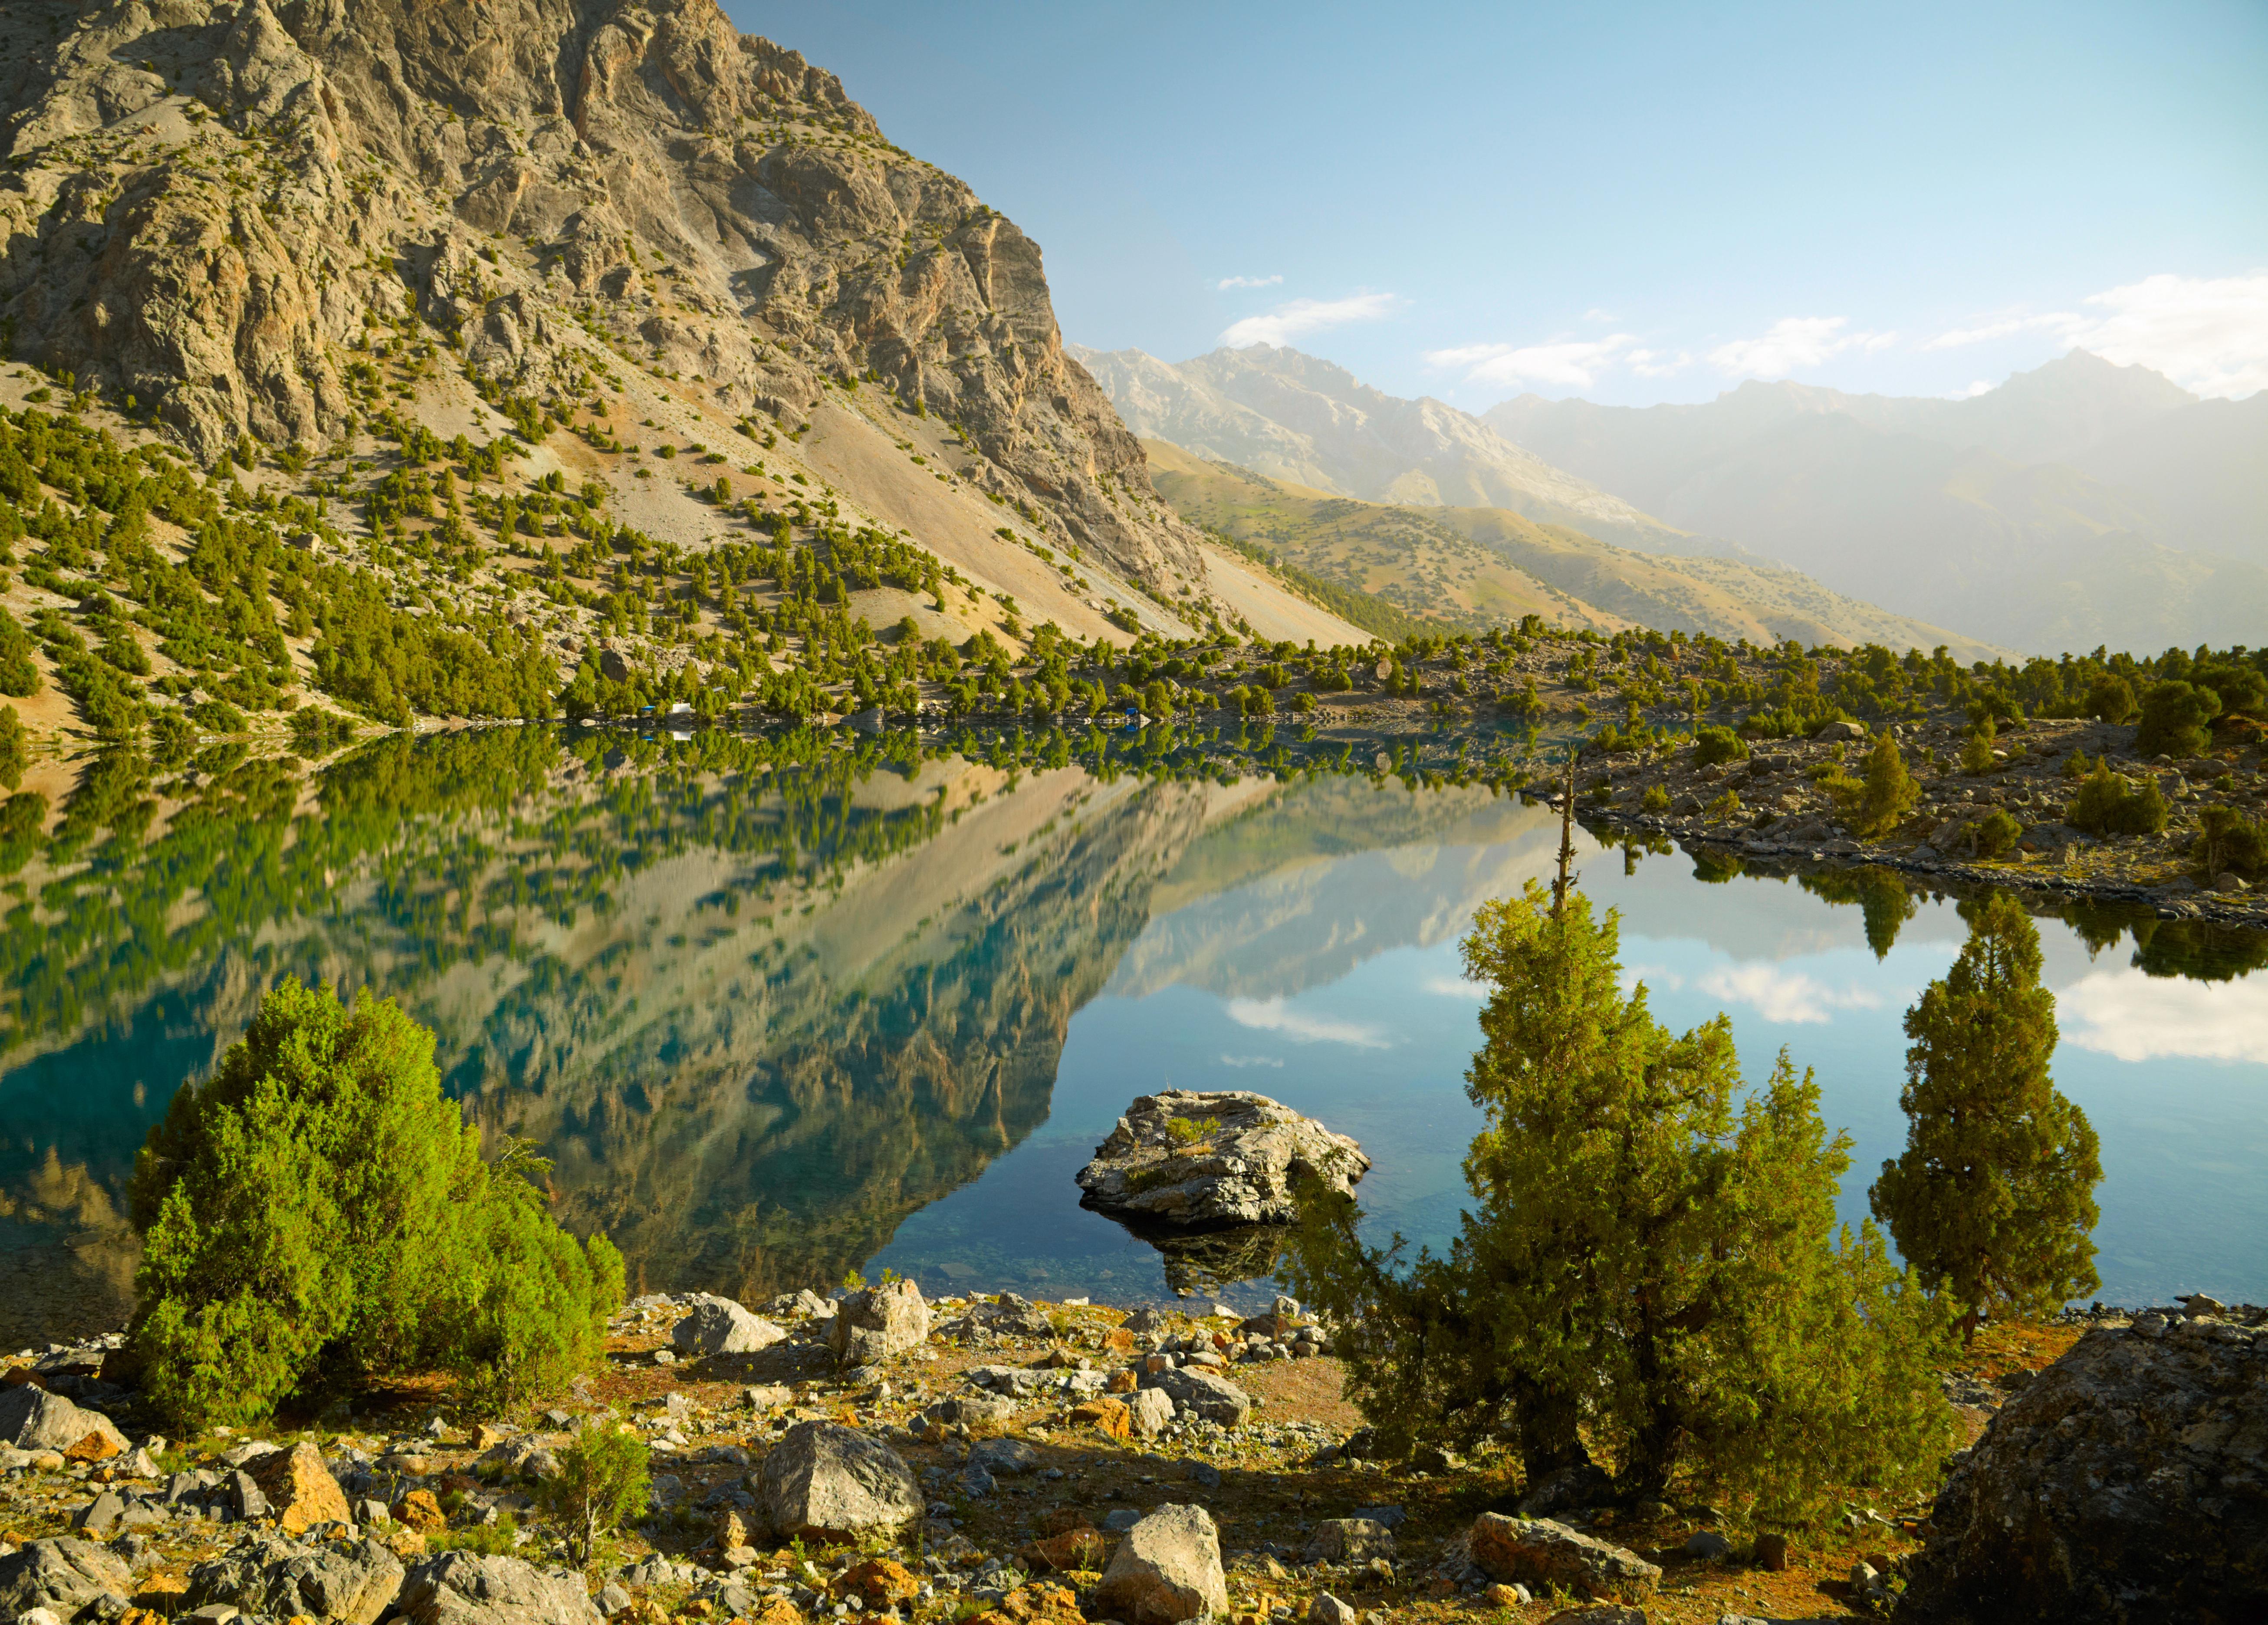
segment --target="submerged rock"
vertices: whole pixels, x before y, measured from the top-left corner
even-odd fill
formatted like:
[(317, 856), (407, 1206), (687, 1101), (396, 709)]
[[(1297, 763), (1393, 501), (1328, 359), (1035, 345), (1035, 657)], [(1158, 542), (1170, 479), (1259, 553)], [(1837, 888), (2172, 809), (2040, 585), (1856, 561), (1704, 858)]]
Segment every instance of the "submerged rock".
[(2219, 1318), (2144, 1314), (2130, 1328), (2096, 1328), (2003, 1405), (1977, 1444), (1958, 1459), (1935, 1502), (1927, 1546), (1912, 1559), (1898, 1620), (1925, 1625), (1992, 1621), (2071, 1622), (2268, 1618), (2268, 1331)]
[(1371, 1165), (1356, 1141), (1263, 1096), (1247, 1091), (1169, 1090), (1137, 1098), (1078, 1177), (1083, 1206), (1160, 1228), (1197, 1230), (1293, 1222), (1299, 1215), (1292, 1186), (1297, 1177), (1312, 1174), (1328, 1190), (1348, 1195)]

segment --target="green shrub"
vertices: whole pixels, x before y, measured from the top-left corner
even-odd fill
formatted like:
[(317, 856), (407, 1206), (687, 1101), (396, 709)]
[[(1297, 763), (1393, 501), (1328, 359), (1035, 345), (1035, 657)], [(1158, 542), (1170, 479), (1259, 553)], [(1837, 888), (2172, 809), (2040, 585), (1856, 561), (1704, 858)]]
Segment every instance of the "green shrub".
[(2210, 742), (2206, 727), (2222, 708), (2215, 693), (2179, 680), (2154, 683), (2143, 696), (2135, 748), (2143, 755), (2189, 756), (2203, 751)]
[(2084, 702), (2084, 714), (2108, 723), (2123, 723), (2133, 715), (2136, 707), (2132, 688), (2124, 677), (2112, 675), (2099, 678), (2091, 687)]
[(1985, 858), (1998, 858), (2014, 850), (2023, 834), (2021, 825), (2007, 811), (1997, 809), (1973, 825), (1975, 846), (1978, 856)]
[(20, 787), (23, 772), (28, 760), (28, 741), (26, 733), (13, 706), (0, 705), (0, 786), (12, 791)]
[(1657, 783), (1647, 787), (1642, 799), (1642, 807), (1645, 811), (1656, 814), (1667, 812), (1670, 805), (1670, 799), (1666, 787)]
[(1988, 772), (1995, 766), (1997, 759), (1993, 749), (1996, 734), (1995, 726), (1990, 717), (1972, 726), (1967, 735), (1959, 759), (1962, 771), (1967, 774), (1975, 775)]
[(2164, 830), (2170, 809), (2154, 781), (2146, 778), (2137, 787), (2111, 772), (2106, 761), (2098, 760), (2094, 771), (2065, 809), (2064, 823), (2094, 836), (2152, 834)]
[(33, 643), (22, 626), (4, 609), (0, 609), (0, 693), (18, 698), (29, 697), (38, 692), (40, 676), (32, 658)]
[(1866, 759), (1864, 779), (1841, 774), (1825, 782), (1857, 834), (1870, 838), (1895, 828), (1918, 801), (1921, 788), (1906, 768), (1896, 740), (1886, 732), (1879, 736)]
[(649, 1449), (643, 1438), (611, 1424), (586, 1425), (558, 1456), (558, 1474), (541, 1481), (535, 1492), (540, 1504), (567, 1528), (571, 1553), (578, 1563), (588, 1564), (600, 1539), (608, 1532), (644, 1515), (650, 1497)]
[(264, 998), (250, 1029), (205, 1082), (183, 1087), (139, 1155), (128, 1196), (145, 1242), (130, 1338), (152, 1404), (184, 1429), (258, 1422), (286, 1401), (305, 1406), (382, 1376), (437, 1367), (456, 1371), (475, 1400), (505, 1403), (545, 1391), (596, 1356), (622, 1285), (620, 1258), (602, 1237), (581, 1246), (552, 1225), (527, 1182), (509, 1170), (493, 1173), (479, 1155), (477, 1134), (441, 1092), (431, 1034), (388, 1001), (365, 998), (350, 1011), (329, 987), (313, 991), (290, 979)]
[(2232, 808), (2213, 805), (2199, 812), (2200, 831), (2191, 849), (2204, 878), (2209, 882), (2223, 873), (2233, 873), (2249, 880), (2257, 878), (2268, 866), (2268, 830)]
[(1715, 725), (1705, 725), (1695, 731), (1694, 762), (1696, 766), (1708, 766), (1746, 758), (1749, 753), (1747, 744), (1730, 728)]

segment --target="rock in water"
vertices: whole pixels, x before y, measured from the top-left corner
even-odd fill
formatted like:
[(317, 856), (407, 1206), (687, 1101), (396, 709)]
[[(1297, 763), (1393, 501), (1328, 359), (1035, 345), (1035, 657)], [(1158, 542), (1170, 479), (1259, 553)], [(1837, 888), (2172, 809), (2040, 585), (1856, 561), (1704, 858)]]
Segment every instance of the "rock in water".
[(775, 1539), (847, 1543), (866, 1533), (895, 1529), (919, 1517), (924, 1507), (918, 1482), (910, 1466), (894, 1451), (858, 1430), (834, 1422), (807, 1422), (791, 1429), (765, 1458), (756, 1481), (757, 1500)]
[(136, 1587), (128, 1565), (107, 1548), (83, 1540), (35, 1540), (0, 1562), (0, 1618), (13, 1619), (33, 1609), (45, 1609), (67, 1621), (90, 1604), (105, 1596), (127, 1597)]
[(1227, 1599), (1215, 1522), (1202, 1507), (1167, 1503), (1134, 1524), (1112, 1556), (1094, 1594), (1093, 1609), (1099, 1616), (1126, 1621), (1128, 1625), (1178, 1625), (1178, 1621), (1227, 1613)]
[(123, 1435), (102, 1413), (75, 1405), (68, 1399), (27, 1383), (0, 1391), (0, 1440), (23, 1450), (55, 1450), (72, 1460), (102, 1460), (124, 1452), (130, 1447)]
[(1629, 1603), (1644, 1602), (1660, 1584), (1662, 1570), (1624, 1548), (1581, 1533), (1551, 1519), (1526, 1520), (1485, 1512), (1471, 1526), (1469, 1540), (1474, 1562), (1498, 1581), (1550, 1584), (1585, 1597)]
[(285, 1619), (300, 1616), (351, 1625), (373, 1625), (396, 1599), (405, 1577), (402, 1565), (392, 1551), (375, 1540), (364, 1540), (350, 1547), (322, 1547), (269, 1534), (241, 1545), (191, 1570), (186, 1602), (192, 1609), (225, 1603), (246, 1614)]
[(672, 1341), (677, 1351), (688, 1355), (740, 1355), (757, 1352), (784, 1340), (787, 1334), (780, 1326), (756, 1316), (732, 1299), (704, 1294), (698, 1296), (690, 1313), (673, 1330)]
[(1927, 1545), (1908, 1564), (1908, 1586), (1896, 1617), (1922, 1625), (2053, 1621), (2066, 1625), (2164, 1620), (2268, 1619), (2268, 1333), (2210, 1316), (2174, 1324), (2146, 1315), (2132, 1329), (2095, 1328), (2001, 1407), (1979, 1441), (1958, 1460), (1937, 1497)]
[(1169, 1090), (1137, 1098), (1078, 1177), (1086, 1207), (1160, 1227), (1197, 1230), (1256, 1224), (1289, 1224), (1299, 1217), (1292, 1185), (1296, 1175), (1313, 1175), (1328, 1189), (1347, 1195), (1371, 1164), (1357, 1142), (1262, 1095), (1247, 1091)]
[(343, 1492), (327, 1466), (318, 1447), (304, 1439), (288, 1451), (277, 1451), (247, 1463), (248, 1473), (285, 1533), (297, 1535), (320, 1523), (350, 1523), (351, 1516)]
[(418, 1564), (410, 1570), (399, 1600), (400, 1611), (416, 1625), (600, 1625), (602, 1617), (587, 1593), (582, 1577), (571, 1571), (549, 1573), (515, 1558), (453, 1551)]
[(920, 1345), (930, 1333), (930, 1311), (914, 1281), (899, 1280), (850, 1294), (841, 1301), (829, 1330), (830, 1346), (843, 1365), (873, 1364)]

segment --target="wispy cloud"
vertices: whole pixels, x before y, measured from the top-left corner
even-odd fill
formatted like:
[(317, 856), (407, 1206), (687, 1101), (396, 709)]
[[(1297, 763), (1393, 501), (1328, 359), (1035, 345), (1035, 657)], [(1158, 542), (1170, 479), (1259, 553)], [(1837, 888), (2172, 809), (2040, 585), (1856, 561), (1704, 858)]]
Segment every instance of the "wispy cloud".
[(1768, 1022), (1784, 1024), (1815, 1024), (1827, 1023), (1835, 1010), (1879, 1008), (1883, 1001), (1878, 993), (1859, 987), (1832, 988), (1806, 973), (1764, 963), (1747, 963), (1711, 971), (1700, 978), (1695, 986), (1712, 997), (1752, 1007)]
[(1390, 292), (1365, 292), (1334, 300), (1296, 299), (1277, 307), (1273, 311), (1239, 321), (1222, 332), (1220, 342), (1229, 348), (1243, 348), (1258, 344), (1280, 345), (1305, 334), (1355, 322), (1381, 319), (1397, 310), (1404, 301)]
[(1282, 1058), (1257, 1055), (1234, 1055), (1224, 1053), (1219, 1057), (1220, 1064), (1233, 1068), (1258, 1067), (1280, 1069), (1285, 1065)]
[(2068, 1023), (2066, 1035), (2075, 1045), (2131, 1062), (2162, 1058), (2183, 1058), (2268, 1063), (2268, 986), (2255, 979), (2215, 983), (2153, 978), (2138, 969), (2093, 972), (2058, 995), (2058, 1011)]
[(1578, 387), (1588, 386), (1636, 342), (1631, 334), (1616, 334), (1594, 340), (1567, 338), (1525, 347), (1497, 343), (1427, 351), (1424, 359), (1436, 366), (1463, 369), (1468, 381), (1509, 387), (1528, 381)]
[(1291, 1008), (1281, 996), (1263, 1001), (1240, 998), (1230, 1001), (1226, 1010), (1231, 1020), (1248, 1029), (1278, 1032), (1297, 1043), (1336, 1043), (1359, 1048), (1375, 1049), (1388, 1047), (1391, 1040), (1376, 1026), (1317, 1015)]
[(1491, 996), (1491, 989), (1484, 985), (1462, 977), (1436, 976), (1428, 979), (1422, 986), (1424, 992), (1437, 996), (1484, 1004)]
[(1284, 280), (1283, 275), (1278, 274), (1262, 277), (1234, 276), (1223, 278), (1216, 284), (1219, 291), (1226, 291), (1237, 289), (1255, 289), (1280, 285)]
[(2122, 366), (2146, 366), (2201, 395), (2236, 397), (2268, 388), (2268, 270), (2237, 277), (2207, 279), (2161, 273), (2088, 297), (2081, 311), (2010, 312), (1938, 335), (1923, 344), (1925, 350), (1944, 350), (1997, 340), (2028, 332), (2043, 332)]
[(1618, 984), (1626, 994), (1642, 981), (1652, 988), (1676, 991), (1684, 986), (1684, 977), (1667, 966), (1645, 964), (1631, 964), (1622, 966), (1617, 978)]
[(1851, 330), (1848, 317), (1784, 317), (1760, 337), (1732, 341), (1709, 351), (1709, 360), (1729, 376), (1781, 379), (1799, 371), (1815, 367), (1832, 358), (1852, 351), (1874, 352), (1896, 343), (1896, 333)]

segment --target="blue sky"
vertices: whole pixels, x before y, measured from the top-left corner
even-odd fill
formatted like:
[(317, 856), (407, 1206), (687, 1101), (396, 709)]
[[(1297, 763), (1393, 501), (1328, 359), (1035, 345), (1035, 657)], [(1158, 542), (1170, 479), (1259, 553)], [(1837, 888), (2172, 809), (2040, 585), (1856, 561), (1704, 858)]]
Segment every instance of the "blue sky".
[(2161, 368), (2201, 393), (2244, 395), (2268, 384), (2268, 13), (2262, 4), (2017, 6), (1572, 7), (989, 4), (809, 0), (791, 9), (725, 0), (733, 20), (834, 70), (898, 143), (961, 176), (1042, 244), (1066, 337), (1182, 359), (1222, 342), (1272, 338), (1338, 360), (1381, 388), (1480, 407), (1524, 390), (1624, 403), (1706, 399), (1745, 376), (1785, 376), (1852, 389), (1956, 395), (2079, 344)]

